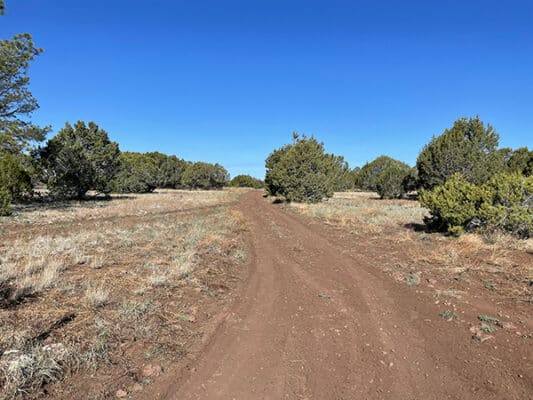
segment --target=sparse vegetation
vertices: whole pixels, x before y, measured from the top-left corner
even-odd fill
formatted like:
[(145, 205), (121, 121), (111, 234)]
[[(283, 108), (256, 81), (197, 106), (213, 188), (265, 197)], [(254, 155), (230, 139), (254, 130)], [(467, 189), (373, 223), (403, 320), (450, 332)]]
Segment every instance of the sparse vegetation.
[(442, 318), (448, 320), (455, 319), (459, 316), (453, 311), (447, 310), (445, 311), (440, 313), (439, 316)]
[[(239, 233), (242, 229), (242, 216), (225, 208), (239, 195), (237, 189), (212, 192), (164, 190), (160, 194), (138, 195), (133, 199), (116, 199), (105, 203), (65, 202), (61, 208), (48, 208), (46, 203), (37, 208), (19, 209), (17, 219), (2, 220), (0, 226), (0, 273), (0, 379), (3, 383), (0, 396), (19, 396), (60, 380), (67, 370), (91, 380), (100, 363), (106, 363), (107, 368), (120, 368), (120, 362), (107, 363), (116, 357), (119, 342), (140, 343), (148, 342), (159, 349), (166, 360), (183, 355), (185, 344), (194, 339), (189, 332), (161, 326), (161, 318), (174, 319), (180, 312), (194, 319), (195, 311), (182, 304), (183, 299), (220, 298), (221, 292), (211, 289), (209, 280), (229, 273), (228, 268), (243, 261), (234, 254), (246, 254)], [(69, 349), (68, 357), (59, 359), (44, 359), (43, 344), (34, 341), (58, 321), (65, 312), (76, 315), (50, 332), (48, 342)], [(24, 355), (25, 366), (22, 370), (10, 363), (10, 354)], [(140, 363), (135, 352), (121, 354), (132, 363)], [(197, 208), (207, 205), (214, 206), (209, 213), (199, 213)], [(10, 236), (5, 228), (18, 230), (17, 236)], [(49, 365), (55, 366), (52, 375), (46, 372)], [(209, 259), (209, 275), (203, 263)], [(131, 321), (143, 321), (132, 326)], [(167, 335), (168, 329), (173, 329), (171, 335)], [(15, 312), (18, 320), (12, 318)]]
[[(401, 141), (419, 137), (422, 123), (428, 126), (443, 115), (423, 115), (440, 107), (481, 105), (484, 110), (501, 110), (492, 117), (518, 129), (511, 112), (527, 111), (531, 56), (516, 57), (517, 51), (528, 52), (527, 11), (499, 7), (500, 15), (481, 7), (388, 7), (385, 14), (372, 5), (322, 7), (282, 4), (269, 6), (212, 4), (207, 16), (202, 6), (135, 7), (105, 6), (107, 17), (95, 25), (94, 3), (80, 9), (77, 1), (75, 8), (42, 14), (25, 5), (14, 7), (29, 26), (41, 24), (40, 38), (56, 41), (35, 85), (58, 100), (38, 114), (39, 120), (96, 111), (133, 148), (175, 148), (192, 156), (205, 149), (211, 162), (190, 161), (157, 152), (123, 152), (109, 134), (95, 122), (68, 122), (51, 137), (52, 127), (38, 125), (31, 118), (40, 106), (30, 90), (30, 66), (42, 52), (28, 32), (0, 40), (0, 400), (84, 398), (91, 399), (169, 397), (171, 392), (190, 399), (200, 390), (208, 397), (346, 398), (530, 398), (533, 285), (533, 150), (500, 148), (498, 132), (479, 118), (460, 118), (421, 149), (414, 167), (384, 154), (354, 169), (342, 155), (330, 154), (318, 138), (294, 133), (292, 142), (273, 150), (265, 161), (265, 180), (246, 175), (231, 177), (225, 167), (213, 161), (213, 149), (223, 151), (231, 169), (243, 166), (256, 173), (256, 160), (233, 156), (259, 137), (263, 145), (277, 139), (266, 130), (293, 123), (309, 124), (331, 138), (346, 135), (332, 146), (352, 146), (346, 155), (367, 161), (367, 144), (378, 141), (397, 154), (413, 157)], [(496, 102), (511, 93), (518, 99), (502, 109)], [(255, 129), (251, 121), (260, 115), (263, 128)], [(392, 64), (395, 74), (373, 66)], [(423, 96), (435, 91), (433, 102), (425, 104)], [(490, 84), (511, 72), (514, 79)], [(63, 58), (56, 50), (67, 49), (74, 54)], [(216, 128), (206, 136), (201, 144), (195, 136)], [(53, 27), (54, 35), (43, 34), (43, 26)], [(321, 221), (311, 221), (291, 214), (300, 213)], [(253, 218), (248, 238), (245, 218)], [(0, 16), (5, 15), (5, 0), (0, 0)], [(242, 143), (231, 143), (231, 135), (239, 135)], [(402, 115), (397, 124), (390, 121), (390, 115)], [(427, 37), (410, 41), (423, 30)], [(140, 15), (153, 7), (158, 14)], [(384, 121), (370, 121), (379, 112)], [(77, 101), (67, 105), (66, 93)], [(230, 292), (248, 284), (240, 294)]]
[(482, 322), (487, 322), (493, 324), (499, 325), (500, 324), (500, 320), (497, 318), (484, 315), (481, 315), (477, 318)]
[[(416, 286), (416, 282), (420, 279), (421, 284), (434, 277), (447, 281), (452, 278), (457, 283), (467, 275), (470, 280), (476, 275), (484, 288), (494, 290), (494, 294), (528, 302), (531, 298), (531, 289), (525, 283), (533, 270), (525, 260), (533, 250), (533, 242), (531, 238), (526, 240), (498, 231), (486, 232), (482, 235), (466, 233), (459, 238), (445, 237), (438, 233), (425, 232), (424, 219), (430, 216), (428, 210), (420, 206), (419, 202), (401, 199), (379, 200), (374, 193), (357, 192), (355, 193), (337, 193), (327, 202), (316, 204), (305, 204), (291, 203), (291, 208), (295, 211), (319, 219), (327, 224), (342, 227), (353, 237), (352, 246), (355, 257), (360, 257), (365, 250), (360, 248), (358, 244), (359, 240), (372, 240), (380, 250), (368, 262), (381, 269), (398, 281)], [(463, 295), (462, 291), (447, 287), (443, 288), (432, 283), (437, 297), (458, 298)], [(504, 283), (499, 278), (499, 273), (510, 277)]]
[(492, 333), (496, 331), (497, 329), (495, 327), (482, 323), (480, 326), (480, 330), (485, 333)]
[(109, 303), (110, 299), (109, 298), (109, 291), (105, 287), (98, 285), (98, 286), (91, 283), (88, 286), (85, 293), (85, 299), (87, 303), (90, 307), (94, 307), (97, 308), (102, 307)]

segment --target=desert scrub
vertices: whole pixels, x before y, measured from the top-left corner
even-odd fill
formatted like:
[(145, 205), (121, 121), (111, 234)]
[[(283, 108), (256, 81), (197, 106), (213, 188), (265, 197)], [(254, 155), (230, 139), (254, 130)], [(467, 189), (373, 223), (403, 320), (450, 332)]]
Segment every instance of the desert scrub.
[(103, 307), (108, 304), (110, 300), (109, 297), (109, 292), (106, 288), (101, 285), (96, 284), (92, 283), (89, 283), (85, 292), (85, 300), (88, 306), (95, 308)]
[(74, 353), (72, 349), (60, 343), (45, 345), (32, 345), (28, 346), (22, 350), (11, 350), (3, 354), (0, 364), (0, 370), (3, 376), (3, 386), (0, 392), (7, 399), (13, 399), (23, 397), (33, 392), (45, 384), (58, 381), (72, 362), (74, 358)]
[(126, 302), (121, 304), (118, 309), (118, 313), (122, 319), (129, 320), (135, 320), (139, 319), (147, 313), (152, 310), (152, 303), (148, 301), (140, 302), (135, 301)]
[[(121, 345), (140, 337), (149, 338), (154, 347), (172, 349), (168, 357), (178, 357), (183, 343), (189, 340), (187, 332), (162, 333), (161, 317), (170, 321), (175, 319), (175, 307), (168, 304), (182, 302), (181, 294), (189, 287), (204, 287), (205, 265), (224, 275), (231, 266), (239, 264), (234, 255), (242, 245), (240, 234), (244, 228), (244, 218), (240, 213), (230, 210), (224, 205), (238, 197), (239, 190), (212, 192), (194, 192), (170, 190), (149, 195), (103, 202), (67, 202), (53, 209), (37, 206), (25, 211), (22, 204), (15, 204), (14, 217), (0, 219), (0, 296), (8, 295), (10, 300), (32, 292), (31, 301), (12, 302), (5, 307), (4, 298), (0, 303), (2, 318), (0, 325), (0, 354), (12, 350), (37, 353), (42, 348), (33, 339), (58, 318), (57, 312), (68, 310), (79, 314), (75, 321), (58, 327), (50, 338), (61, 337), (64, 344), (72, 343), (74, 357), (61, 363), (61, 370), (54, 371), (54, 378), (45, 382), (38, 379), (33, 384), (17, 378), (23, 384), (9, 387), (24, 388), (24, 395), (31, 398), (41, 385), (63, 380), (65, 368), (74, 375), (86, 368), (93, 370), (112, 359)], [(136, 363), (134, 356), (125, 350), (119, 362), (107, 365), (108, 370), (121, 369), (125, 363)], [(4, 398), (5, 374), (0, 370), (0, 398)], [(95, 384), (86, 398), (102, 389), (93, 378), (86, 378)], [(58, 385), (60, 390), (70, 385), (70, 374)], [(15, 382), (18, 371), (10, 375), (10, 382)], [(17, 235), (11, 235), (11, 227), (16, 227)], [(111, 318), (109, 322), (102, 322), (102, 317)], [(33, 343), (32, 350), (23, 343)]]
[(339, 225), (355, 227), (359, 231), (376, 233), (391, 228), (409, 224), (423, 224), (423, 218), (428, 215), (427, 210), (421, 207), (418, 202), (407, 200), (378, 200), (373, 192), (344, 192), (342, 193), (335, 193), (334, 197), (325, 202), (317, 204), (304, 204), (290, 203), (292, 208), (303, 214)]
[(429, 209), (432, 217), (426, 219), (427, 224), (437, 229), (447, 230), (451, 234), (457, 236), (466, 231), (489, 231), (498, 230), (508, 232), (522, 238), (528, 238), (533, 231), (533, 176), (525, 177), (519, 174), (499, 174), (495, 176), (487, 183), (483, 185), (476, 185), (469, 182), (460, 174), (455, 174), (447, 182), (431, 191), (422, 191), (420, 195), (421, 204)]

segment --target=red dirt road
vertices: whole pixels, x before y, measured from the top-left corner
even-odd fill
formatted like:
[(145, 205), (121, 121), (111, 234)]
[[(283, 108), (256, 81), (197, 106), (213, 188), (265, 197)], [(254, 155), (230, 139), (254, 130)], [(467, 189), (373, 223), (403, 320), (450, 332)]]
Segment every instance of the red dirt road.
[(533, 399), (533, 378), (531, 341), (525, 340), (516, 345), (513, 336), (508, 347), (495, 341), (482, 343), (472, 340), (467, 328), (442, 320), (438, 315), (441, 310), (429, 295), (415, 295), (415, 290), (392, 280), (371, 266), (372, 246), (355, 256), (346, 245), (317, 224), (311, 224), (268, 203), (255, 191), (243, 196), (238, 206), (249, 222), (251, 252), (248, 278), (227, 310), (219, 318), (220, 322), (198, 351), (191, 365), (161, 391), (158, 398), (182, 400), (201, 399), (310, 399), (324, 400), (359, 399)]

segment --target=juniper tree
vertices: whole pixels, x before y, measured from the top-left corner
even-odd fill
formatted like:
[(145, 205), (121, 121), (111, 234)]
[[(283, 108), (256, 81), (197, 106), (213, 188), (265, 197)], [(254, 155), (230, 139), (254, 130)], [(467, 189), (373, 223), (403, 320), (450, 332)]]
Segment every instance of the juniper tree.
[(325, 153), (324, 145), (313, 137), (308, 137), (294, 133), (294, 142), (273, 151), (266, 160), (266, 170), (265, 182), (269, 191), (273, 195), (285, 197), (288, 201), (315, 203), (332, 196), (335, 191), (344, 186), (344, 181), (350, 170), (342, 157)]
[(497, 151), (499, 136), (490, 124), (486, 126), (478, 117), (457, 119), (451, 129), (446, 129), (440, 136), (434, 137), (423, 149), (417, 158), (418, 182), (419, 186), (425, 189), (430, 189), (446, 182), (452, 175), (459, 173), (469, 182), (476, 184), (482, 184), (486, 182), (497, 172), (504, 168), (502, 153)]
[(47, 142), (46, 146), (39, 151), (38, 156), (42, 165), (44, 178), (51, 192), (58, 197), (71, 198), (82, 198), (88, 190), (93, 189), (100, 193), (108, 193), (112, 190), (111, 182), (119, 167), (119, 149), (118, 144), (110, 140), (106, 131), (102, 130), (98, 125), (93, 122), (86, 123), (79, 121), (73, 126), (68, 123), (60, 130), (58, 134)]

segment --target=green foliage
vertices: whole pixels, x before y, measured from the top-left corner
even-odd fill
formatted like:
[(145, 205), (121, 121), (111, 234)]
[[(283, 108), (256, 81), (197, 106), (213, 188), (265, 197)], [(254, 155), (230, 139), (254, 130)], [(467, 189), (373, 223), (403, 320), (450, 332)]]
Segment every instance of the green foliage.
[(73, 126), (67, 123), (63, 129), (40, 150), (38, 156), (40, 160), (45, 180), (51, 193), (56, 196), (63, 198), (82, 198), (88, 190), (92, 189), (100, 193), (109, 193), (111, 189), (111, 182), (119, 167), (119, 145), (109, 140), (108, 134), (93, 122), (87, 123), (79, 121)]
[(483, 186), (484, 189), (488, 194), (490, 200), (480, 205), (479, 210), (479, 217), (483, 222), (487, 229), (493, 230), (498, 229), (510, 232), (519, 237), (528, 238), (533, 232), (533, 176), (525, 177), (519, 174), (504, 174), (502, 173), (494, 176), (488, 183)]
[(410, 168), (409, 172), (405, 177), (402, 184), (403, 186), (404, 193), (408, 193), (417, 190), (418, 175), (418, 171), (416, 167), (411, 167), (413, 168)]
[(327, 169), (328, 167), (327, 175), (331, 178), (333, 187), (333, 191), (337, 192), (346, 191), (354, 189), (355, 185), (355, 181), (356, 175), (353, 170), (351, 170), (348, 164), (342, 156), (338, 156), (333, 154), (326, 155), (331, 159), (326, 163)]
[(486, 324), (482, 323), (480, 325), (480, 330), (484, 332), (485, 333), (492, 333), (496, 331), (497, 330), (496, 328)]
[(265, 182), (269, 191), (272, 195), (285, 197), (289, 201), (315, 203), (332, 196), (335, 189), (341, 189), (344, 185), (343, 181), (350, 171), (342, 157), (325, 153), (323, 144), (319, 142), (313, 137), (300, 136), (294, 133), (294, 144), (286, 145), (272, 152), (266, 160), (266, 173)]
[(458, 235), (465, 230), (501, 230), (509, 232), (521, 237), (529, 237), (533, 231), (533, 177), (525, 177), (519, 174), (508, 174), (502, 173), (494, 176), (488, 183), (481, 185), (475, 185), (469, 182), (460, 174), (453, 175), (445, 184), (438, 186), (432, 191), (422, 190), (420, 196), (421, 204), (430, 210), (432, 216), (426, 222), (436, 228), (446, 230), (451, 234)]
[(5, 188), (0, 186), (0, 216), (7, 216), (11, 214), (11, 195), (7, 189)]
[[(356, 179), (356, 187), (364, 190), (373, 191), (378, 191), (378, 181), (382, 173), (391, 166), (394, 166), (396, 170), (400, 169), (409, 168), (406, 164), (387, 156), (380, 156), (371, 162), (364, 165), (359, 172)], [(392, 172), (389, 169), (389, 174)]]
[(479, 207), (485, 200), (487, 196), (482, 189), (469, 182), (460, 174), (455, 174), (445, 184), (436, 187), (433, 191), (422, 190), (420, 194), (420, 199), (421, 205), (429, 209), (433, 216), (425, 221), (437, 229), (446, 229), (449, 233), (458, 234), (462, 232), (462, 228), (466, 226), (478, 216), (478, 211)]
[(180, 159), (175, 156), (170, 156), (157, 152), (144, 153), (128, 152), (123, 152), (120, 157), (120, 167), (112, 183), (113, 190), (120, 193), (144, 193), (151, 192), (157, 188), (176, 188), (180, 187), (183, 174), (188, 165), (186, 161)]
[(482, 184), (486, 182), (496, 173), (501, 171), (505, 167), (502, 153), (496, 150), (498, 145), (499, 136), (489, 124), (486, 128), (480, 119), (477, 117), (468, 119), (463, 118), (456, 121), (451, 129), (445, 130), (443, 134), (432, 139), (419, 154), (416, 166), (419, 174), (418, 181), (420, 187), (428, 190), (445, 183), (454, 173), (459, 173), (469, 182), (476, 184)]
[(42, 128), (34, 124), (29, 120), (30, 116), (39, 106), (29, 89), (29, 81), (28, 70), (30, 62), (43, 51), (36, 47), (30, 34), (16, 34), (12, 39), (0, 40), (0, 152), (6, 152), (17, 153), (28, 148), (32, 141), (42, 141), (49, 130), (49, 127)]
[(233, 187), (245, 187), (250, 188), (261, 189), (265, 187), (265, 185), (263, 181), (259, 179), (253, 177), (249, 175), (237, 175), (230, 181), (229, 185)]
[(157, 152), (150, 152), (145, 155), (152, 158), (157, 169), (156, 176), (156, 187), (163, 188), (179, 188), (181, 185), (182, 178), (185, 171), (189, 164), (189, 163), (173, 155), (167, 155)]
[(533, 151), (529, 151), (527, 147), (523, 147), (511, 152), (510, 156), (507, 162), (507, 166), (510, 172), (515, 173), (519, 173), (524, 175), (529, 176), (533, 175)]
[(217, 189), (221, 189), (226, 185), (229, 180), (229, 175), (225, 168), (218, 164), (213, 164), (202, 162), (196, 162), (189, 165), (184, 172), (182, 179), (182, 185), (187, 188), (192, 189), (202, 189), (206, 190)]
[(113, 191), (121, 193), (145, 193), (152, 192), (158, 185), (158, 170), (156, 160), (147, 154), (130, 152), (124, 152), (120, 154), (120, 164), (118, 172), (113, 179), (112, 186)]
[(0, 188), (7, 191), (9, 194), (9, 199), (14, 200), (22, 198), (26, 194), (30, 193), (32, 189), (31, 178), (29, 174), (20, 162), (17, 156), (10, 154), (5, 154), (0, 157)]
[(411, 171), (411, 168), (407, 165), (403, 163), (395, 161), (390, 163), (379, 175), (376, 180), (376, 190), (382, 199), (385, 198), (401, 198), (405, 193), (405, 182)]
[(449, 310), (447, 310), (440, 313), (439, 314), (440, 317), (447, 320), (453, 319), (457, 319), (458, 317), (457, 313), (454, 313), (456, 312)]

